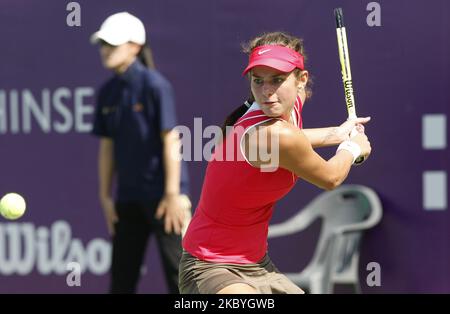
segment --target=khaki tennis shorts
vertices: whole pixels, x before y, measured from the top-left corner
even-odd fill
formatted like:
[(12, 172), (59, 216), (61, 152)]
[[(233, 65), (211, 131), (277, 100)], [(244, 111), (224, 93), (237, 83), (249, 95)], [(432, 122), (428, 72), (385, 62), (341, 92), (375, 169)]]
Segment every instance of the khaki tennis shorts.
[(267, 254), (261, 261), (255, 264), (244, 264), (214, 263), (201, 260), (184, 251), (180, 262), (179, 279), (179, 289), (181, 294), (215, 294), (222, 289), (232, 284), (239, 283), (244, 283), (249, 285), (256, 289), (258, 293), (265, 294), (303, 294), (304, 292), (277, 269)]

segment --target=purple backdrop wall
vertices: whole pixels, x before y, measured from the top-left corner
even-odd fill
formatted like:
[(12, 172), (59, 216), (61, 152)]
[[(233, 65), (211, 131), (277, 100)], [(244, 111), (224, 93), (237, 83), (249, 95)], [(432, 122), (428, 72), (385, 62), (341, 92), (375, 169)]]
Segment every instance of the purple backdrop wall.
[[(309, 60), (308, 68), (314, 79), (314, 95), (304, 109), (304, 127), (336, 125), (346, 118), (338, 63), (333, 8), (343, 6), (348, 27), (353, 75), (359, 114), (372, 116), (373, 120), (367, 128), (374, 149), (370, 160), (363, 166), (353, 170), (346, 182), (368, 185), (379, 193), (384, 207), (383, 222), (365, 235), (361, 259), (363, 291), (367, 293), (432, 292), (450, 292), (449, 210), (430, 211), (423, 208), (422, 179), (425, 170), (449, 171), (448, 149), (424, 150), (422, 146), (422, 115), (434, 113), (447, 116), (450, 99), (450, 3), (445, 0), (423, 1), (381, 1), (381, 27), (369, 27), (366, 23), (368, 1), (234, 0), (158, 1), (77, 1), (81, 6), (81, 27), (66, 26), (66, 6), (69, 1), (53, 0), (40, 1), (3, 0), (0, 5), (0, 37), (1, 41), (0, 104), (1, 195), (11, 191), (19, 192), (27, 198), (28, 210), (23, 218), (15, 222), (0, 219), (0, 293), (103, 293), (107, 290), (109, 261), (107, 231), (97, 199), (96, 162), (97, 140), (88, 134), (91, 126), (95, 90), (110, 74), (102, 68), (96, 47), (89, 45), (89, 36), (110, 13), (126, 10), (140, 17), (147, 27), (157, 66), (172, 82), (176, 91), (179, 122), (192, 128), (194, 116), (203, 118), (203, 125), (220, 124), (225, 115), (240, 103), (247, 93), (247, 83), (240, 73), (247, 59), (240, 51), (240, 43), (264, 31), (284, 30), (304, 38)], [(311, 256), (320, 225), (316, 224), (303, 233), (289, 238), (269, 240), (271, 257), (283, 272), (300, 271)], [(294, 190), (277, 205), (272, 222), (281, 222), (294, 214), (321, 191), (301, 181)], [(166, 289), (156, 249), (152, 241), (147, 257), (147, 270), (142, 277), (140, 293), (165, 293)], [(198, 200), (206, 164), (202, 162), (189, 162), (194, 203)], [(80, 287), (68, 287), (66, 263), (73, 259), (85, 266)], [(373, 261), (381, 265), (381, 287), (365, 286), (366, 264)], [(322, 150), (323, 156), (329, 157), (334, 150)]]

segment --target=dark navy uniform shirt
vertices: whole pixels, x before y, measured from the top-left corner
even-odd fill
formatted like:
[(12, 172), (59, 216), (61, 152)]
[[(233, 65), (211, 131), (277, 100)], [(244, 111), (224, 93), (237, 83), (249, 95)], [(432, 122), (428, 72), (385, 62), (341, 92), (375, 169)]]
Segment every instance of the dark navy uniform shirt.
[[(136, 60), (123, 74), (114, 76), (101, 87), (98, 93), (93, 132), (96, 136), (112, 138), (114, 145), (114, 158), (117, 176), (117, 201), (147, 201), (161, 198), (164, 193), (164, 168), (162, 155), (163, 149), (161, 134), (162, 130), (171, 130), (177, 125), (174, 96), (171, 84), (157, 71), (146, 68), (140, 61)], [(182, 160), (181, 193), (188, 193), (189, 183), (186, 165)]]

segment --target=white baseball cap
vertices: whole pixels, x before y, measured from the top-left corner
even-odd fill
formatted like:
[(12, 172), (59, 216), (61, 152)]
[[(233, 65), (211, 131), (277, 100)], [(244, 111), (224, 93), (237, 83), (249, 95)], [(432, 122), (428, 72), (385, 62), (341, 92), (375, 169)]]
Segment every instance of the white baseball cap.
[(99, 30), (93, 34), (91, 36), (90, 40), (92, 44), (96, 44), (99, 40), (103, 40), (112, 45), (115, 46), (121, 45), (128, 42), (133, 42), (142, 45), (146, 42), (146, 35), (144, 26), (141, 20), (127, 12), (121, 12), (109, 16), (102, 24)]

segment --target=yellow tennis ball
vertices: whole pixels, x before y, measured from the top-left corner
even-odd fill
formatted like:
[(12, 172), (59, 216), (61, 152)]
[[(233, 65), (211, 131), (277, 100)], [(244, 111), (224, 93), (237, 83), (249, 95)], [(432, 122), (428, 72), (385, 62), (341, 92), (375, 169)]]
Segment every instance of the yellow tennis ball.
[(1, 215), (7, 219), (13, 220), (21, 217), (24, 213), (26, 208), (26, 204), (24, 198), (20, 195), (16, 193), (8, 193), (1, 198), (0, 203), (0, 211)]

